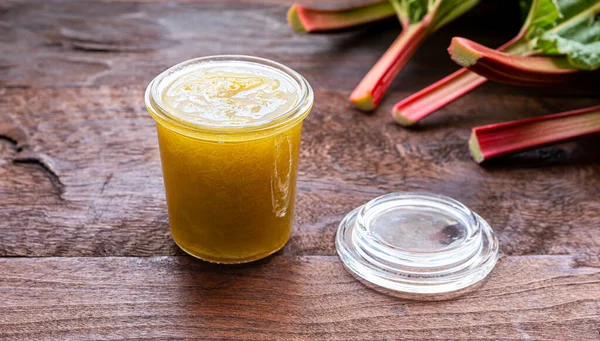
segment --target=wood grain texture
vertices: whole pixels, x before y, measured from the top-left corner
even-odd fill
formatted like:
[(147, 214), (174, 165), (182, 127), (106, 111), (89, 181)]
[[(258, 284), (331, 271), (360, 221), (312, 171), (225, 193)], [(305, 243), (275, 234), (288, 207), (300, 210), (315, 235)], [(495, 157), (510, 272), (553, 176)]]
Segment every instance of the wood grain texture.
[(0, 259), (0, 330), (2, 340), (215, 340), (384, 340), (568, 340), (597, 341), (600, 329), (600, 269), (581, 265), (568, 256), (509, 257), (502, 260), (486, 283), (476, 291), (454, 300), (437, 302), (417, 302), (386, 296), (365, 287), (347, 273), (337, 258), (315, 256), (295, 257), (275, 256), (264, 261), (242, 266), (216, 266), (182, 257), (126, 258), (84, 258)]
[[(346, 212), (372, 198), (390, 191), (426, 191), (445, 194), (461, 200), (484, 216), (494, 227), (499, 235), (503, 251), (508, 254), (575, 254), (596, 257), (600, 240), (599, 192), (598, 137), (521, 155), (501, 164), (482, 169), (469, 159), (466, 143), (470, 125), (491, 121), (482, 114), (453, 114), (463, 118), (443, 128), (408, 131), (395, 126), (383, 112), (370, 116), (338, 109), (345, 106), (345, 96), (335, 92), (318, 91), (316, 108), (305, 123), (301, 158), (295, 235), (282, 253), (294, 255), (314, 254), (334, 255), (333, 238), (338, 223)], [(135, 87), (20, 89), (0, 89), (0, 110), (7, 114), (1, 124), (0, 133), (14, 142), (5, 140), (0, 176), (10, 181), (1, 181), (2, 204), (0, 208), (0, 254), (7, 256), (145, 256), (178, 254), (169, 234), (154, 124), (140, 102), (143, 90)], [(535, 107), (542, 101), (553, 107), (567, 107), (560, 99), (495, 96), (475, 105), (492, 113), (500, 105), (514, 108), (505, 112), (513, 114), (525, 102)], [(582, 106), (592, 101), (583, 98), (570, 100), (569, 105)]]
[(401, 190), (424, 191), (446, 194), (463, 201), (488, 219), (499, 233), (503, 251), (509, 254), (574, 254), (597, 259), (600, 237), (597, 193), (600, 189), (598, 161), (597, 137), (518, 156), (488, 168), (480, 168), (469, 160), (466, 143), (471, 126), (586, 106), (596, 102), (597, 87), (570, 91), (558, 98), (541, 90), (525, 91), (490, 84), (449, 106), (414, 130), (405, 130), (394, 125), (387, 114), (395, 100), (455, 69), (449, 59), (439, 57), (450, 34), (467, 33), (467, 25), (482, 25), (472, 38), (496, 45), (511, 33), (491, 34), (497, 26), (473, 16), (468, 23), (456, 23), (424, 45), (402, 74), (381, 109), (373, 116), (354, 112), (346, 100), (350, 90), (392, 39), (397, 29), (394, 24), (363, 31), (324, 36), (295, 35), (284, 25), (285, 6), (253, 1), (239, 3), (207, 1), (171, 4), (138, 2), (117, 3), (56, 1), (52, 2), (9, 1), (0, 12), (4, 31), (1, 56), (7, 60), (2, 71), (0, 96), (2, 161), (0, 166), (2, 202), (0, 209), (0, 256), (143, 256), (179, 254), (169, 235), (154, 127), (143, 107), (142, 94), (146, 83), (158, 72), (176, 62), (200, 55), (231, 52), (262, 55), (288, 63), (304, 73), (316, 90), (316, 107), (305, 123), (300, 170), (296, 233), (282, 253), (292, 255), (334, 255), (333, 238), (337, 224), (347, 211), (382, 193)]
[[(496, 47), (516, 33), (519, 27), (515, 1), (490, 0), (430, 38), (405, 67), (376, 112), (367, 116), (352, 109), (346, 97), (396, 36), (400, 28), (393, 20), (361, 30), (320, 36), (295, 34), (286, 26), (285, 13), (291, 1), (277, 0), (48, 0), (0, 0), (0, 258), (0, 325), (0, 340), (461, 340), (600, 340), (600, 136), (508, 157), (481, 168), (468, 157), (467, 140), (473, 126), (568, 110), (599, 103), (600, 88), (592, 85), (566, 89), (524, 89), (488, 84), (443, 109), (410, 131), (394, 125), (389, 113), (394, 102), (456, 70), (445, 50), (452, 35), (462, 36)], [(238, 266), (218, 266), (200, 262), (183, 255), (170, 238), (154, 123), (143, 106), (143, 91), (150, 80), (165, 68), (192, 57), (228, 53), (257, 55), (283, 62), (303, 73), (315, 89), (316, 103), (304, 126), (297, 197), (295, 231), (288, 245), (274, 257), (251, 264)], [(374, 292), (351, 277), (336, 258), (333, 240), (338, 223), (347, 212), (371, 198), (392, 191), (424, 191), (448, 195), (465, 203), (489, 221), (498, 235), (504, 257), (481, 289), (454, 300), (439, 302), (408, 301)], [(336, 0), (303, 0), (326, 9), (341, 3)]]
[[(290, 255), (334, 255), (333, 238), (337, 224), (345, 213), (375, 196), (392, 191), (426, 191), (445, 194), (461, 200), (487, 218), (499, 234), (503, 251), (508, 254), (574, 254), (597, 259), (600, 242), (598, 137), (515, 156), (483, 169), (469, 160), (466, 143), (471, 126), (582, 107), (597, 102), (599, 88), (561, 89), (560, 97), (548, 90), (525, 90), (488, 84), (439, 112), (412, 131), (394, 126), (388, 114), (393, 102), (456, 68), (442, 50), (451, 35), (460, 33), (493, 46), (510, 36), (511, 32), (496, 33), (497, 22), (472, 16), (453, 25), (426, 43), (399, 77), (378, 113), (366, 115), (353, 111), (346, 99), (351, 89), (393, 38), (398, 28), (393, 23), (363, 31), (321, 36), (295, 35), (284, 24), (285, 5), (256, 1), (207, 1), (176, 3), (134, 2), (8, 1), (0, 11), (2, 33), (0, 92), (1, 177), (0, 256), (143, 256), (179, 254), (169, 235), (154, 127), (142, 104), (144, 86), (157, 73), (172, 64), (191, 57), (215, 53), (256, 54), (286, 62), (304, 73), (316, 90), (316, 107), (305, 123), (300, 170), (296, 233), (282, 253)], [(482, 30), (465, 29), (477, 25)]]
[[(103, 85), (131, 85), (144, 86), (158, 73), (175, 64), (194, 57), (216, 54), (249, 54), (274, 59), (293, 67), (309, 78), (314, 88), (351, 90), (398, 34), (400, 27), (393, 20), (366, 30), (352, 31), (331, 35), (302, 35), (294, 33), (286, 24), (286, 11), (292, 1), (260, 0), (235, 1), (207, 0), (184, 2), (125, 1), (121, 2), (93, 0), (80, 1), (66, 0), (7, 0), (0, 6), (0, 52), (1, 84), (5, 86), (26, 87), (41, 87)], [(451, 36), (462, 35), (493, 46), (501, 44), (518, 31), (518, 15), (511, 13), (503, 17), (473, 15), (462, 21), (456, 22), (432, 37), (420, 50), (402, 73), (410, 82), (400, 80), (392, 87), (393, 91), (413, 92), (457, 68), (447, 55), (446, 49)], [(497, 28), (502, 22), (506, 28), (499, 33)]]

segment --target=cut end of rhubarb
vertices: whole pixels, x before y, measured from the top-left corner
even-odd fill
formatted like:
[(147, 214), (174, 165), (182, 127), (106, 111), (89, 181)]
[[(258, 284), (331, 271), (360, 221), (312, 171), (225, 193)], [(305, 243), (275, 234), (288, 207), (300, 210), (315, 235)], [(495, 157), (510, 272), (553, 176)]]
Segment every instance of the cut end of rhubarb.
[(484, 160), (484, 156), (483, 156), (475, 130), (473, 130), (471, 136), (469, 140), (469, 147), (470, 153), (475, 162), (479, 164), (483, 162)]
[(353, 103), (356, 108), (362, 111), (368, 112), (373, 110), (377, 107), (373, 100), (371, 93), (365, 93), (358, 95), (353, 93), (350, 97), (350, 101)]
[(298, 4), (293, 4), (289, 9), (287, 13), (287, 20), (290, 27), (295, 31), (299, 33), (305, 33), (308, 31), (307, 30), (303, 24), (299, 12), (303, 10), (301, 8)]
[(472, 48), (469, 40), (462, 38), (454, 37), (448, 50), (451, 57), (456, 63), (464, 67), (469, 67), (476, 64), (478, 60), (482, 57), (482, 54), (478, 51)]
[(403, 115), (402, 111), (396, 108), (395, 107), (392, 111), (392, 115), (395, 121), (400, 125), (406, 127), (412, 126), (418, 122), (405, 115)]

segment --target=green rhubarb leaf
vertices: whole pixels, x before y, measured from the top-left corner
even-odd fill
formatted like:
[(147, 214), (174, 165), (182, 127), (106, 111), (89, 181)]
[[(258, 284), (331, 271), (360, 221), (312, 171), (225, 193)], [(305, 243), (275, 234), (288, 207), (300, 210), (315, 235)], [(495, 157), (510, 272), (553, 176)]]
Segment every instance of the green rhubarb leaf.
[(598, 15), (600, 8), (600, 0), (532, 0), (529, 12), (522, 29), (522, 37), (519, 48), (524, 49), (524, 54), (539, 54), (559, 56), (564, 55), (572, 66), (584, 70), (593, 70), (600, 67), (600, 19)]
[(429, 32), (434, 32), (469, 10), (477, 4), (480, 0), (389, 0), (394, 8), (400, 20), (405, 26), (420, 23), (429, 13), (432, 17)]
[(412, 24), (420, 22), (428, 12), (428, 6), (429, 0), (390, 0), (390, 2), (394, 8), (401, 22), (404, 23)]
[(545, 54), (558, 55), (565, 55), (571, 64), (578, 69), (587, 70), (594, 70), (600, 68), (600, 1), (596, 1), (596, 4), (591, 6), (569, 20), (542, 34), (538, 40), (535, 48)]
[(531, 3), (528, 15), (523, 26), (522, 31), (524, 33), (523, 38), (529, 41), (534, 41), (542, 34), (556, 25), (558, 21), (563, 15), (560, 10), (559, 6), (555, 0), (533, 0)]
[(597, 5), (600, 4), (600, 1), (596, 0), (555, 0), (561, 12), (562, 16), (559, 22), (564, 22)]
[(544, 33), (555, 28), (556, 26), (569, 21), (578, 15), (588, 10), (592, 7), (600, 3), (599, 0), (532, 0), (520, 2), (522, 9), (528, 9), (528, 13), (522, 29), (527, 39), (532, 41), (538, 38)]
[(433, 30), (434, 32), (449, 23), (463, 14), (478, 4), (480, 0), (463, 0), (461, 1), (442, 1), (442, 2), (438, 11), (439, 15), (435, 18)]

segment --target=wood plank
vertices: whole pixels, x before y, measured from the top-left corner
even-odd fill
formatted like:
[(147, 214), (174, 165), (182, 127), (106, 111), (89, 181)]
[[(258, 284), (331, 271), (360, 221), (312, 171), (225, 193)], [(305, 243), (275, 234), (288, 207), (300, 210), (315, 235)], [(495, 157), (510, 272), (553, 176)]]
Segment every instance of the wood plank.
[[(500, 106), (511, 109), (501, 112), (505, 119), (540, 104), (523, 96), (492, 97), (486, 102), (464, 104), (465, 112), (454, 114), (456, 121), (447, 126), (415, 132), (396, 127), (383, 112), (370, 116), (338, 110), (345, 105), (345, 97), (335, 92), (318, 91), (316, 107), (305, 123), (301, 159), (295, 234), (283, 253), (291, 255), (334, 255), (333, 239), (337, 225), (345, 213), (374, 197), (390, 191), (426, 191), (445, 194), (463, 201), (489, 220), (499, 235), (503, 252), (510, 254), (597, 254), (600, 237), (597, 194), (600, 190), (597, 137), (522, 155), (495, 167), (481, 168), (469, 159), (466, 143), (471, 125), (489, 122), (489, 116)], [(154, 124), (141, 103), (143, 90), (135, 87), (99, 88), (26, 89), (0, 89), (0, 111), (8, 114), (0, 124), (0, 134), (18, 143), (3, 141), (4, 150), (1, 154), (0, 175), (0, 256), (132, 256), (177, 255), (177, 248), (170, 239)], [(590, 100), (583, 98), (564, 103), (560, 99), (542, 98), (547, 107), (556, 108), (589, 104)]]
[(0, 259), (0, 339), (5, 340), (136, 340), (140, 339), (207, 340), (353, 340), (376, 339), (429, 340), (598, 340), (600, 325), (600, 269), (578, 263), (570, 256), (507, 257), (501, 261), (487, 282), (478, 290), (454, 300), (435, 302), (410, 301), (384, 295), (365, 287), (348, 274), (336, 257), (295, 257), (275, 256), (261, 262), (238, 266), (218, 266), (196, 261), (188, 257), (120, 258), (42, 258), (36, 259), (8, 258)]

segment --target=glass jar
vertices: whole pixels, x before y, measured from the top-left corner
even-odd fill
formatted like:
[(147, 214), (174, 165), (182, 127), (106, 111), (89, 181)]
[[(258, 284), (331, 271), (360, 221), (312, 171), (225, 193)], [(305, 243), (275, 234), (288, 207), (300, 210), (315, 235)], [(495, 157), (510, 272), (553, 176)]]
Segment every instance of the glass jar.
[[(187, 253), (203, 260), (219, 263), (239, 263), (261, 259), (281, 249), (289, 239), (292, 229), (297, 171), (302, 125), (313, 104), (313, 93), (309, 84), (300, 74), (281, 64), (261, 58), (245, 56), (214, 56), (190, 60), (174, 66), (157, 76), (148, 86), (145, 95), (147, 109), (156, 122), (171, 233), (176, 243)], [(219, 63), (233, 67), (255, 67), (270, 68), (272, 72), (278, 72), (292, 82), (297, 91), (297, 98), (290, 110), (265, 122), (235, 126), (193, 123), (183, 120), (167, 110), (162, 97), (173, 78), (188, 68), (195, 67), (203, 63)]]

